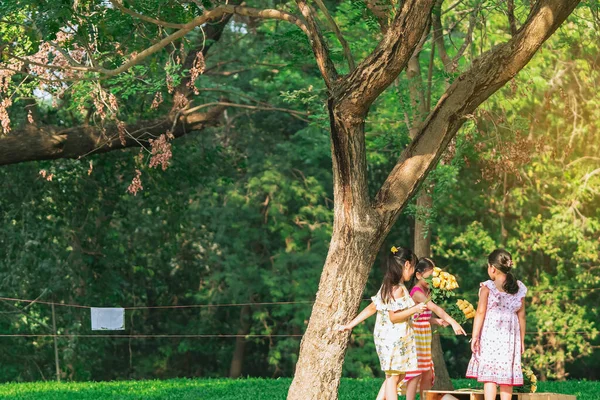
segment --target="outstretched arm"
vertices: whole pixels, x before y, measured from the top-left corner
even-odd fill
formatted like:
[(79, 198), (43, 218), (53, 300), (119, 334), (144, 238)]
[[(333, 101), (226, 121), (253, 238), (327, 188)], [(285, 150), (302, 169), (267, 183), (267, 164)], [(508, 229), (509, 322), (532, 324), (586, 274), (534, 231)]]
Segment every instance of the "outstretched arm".
[(376, 313), (377, 310), (375, 305), (372, 301), (368, 306), (363, 309), (351, 322), (346, 325), (340, 326), (337, 330), (341, 332), (345, 331), (349, 331), (362, 322)]
[(487, 302), (489, 294), (489, 290), (486, 286), (482, 286), (479, 293), (479, 300), (477, 309), (476, 314), (474, 319), (471, 345), (472, 353), (479, 354), (480, 347), (480, 343), (479, 343), (481, 331), (485, 317), (487, 309)]
[(426, 303), (429, 310), (430, 310), (438, 316), (444, 321), (451, 325), (456, 335), (466, 335), (466, 333), (460, 324), (455, 320), (447, 313), (446, 313), (444, 309), (439, 306), (432, 301)]
[[(465, 335), (467, 334), (462, 327), (449, 315), (440, 307), (432, 301), (427, 299), (426, 295), (420, 291), (415, 291), (412, 297), (415, 302), (426, 303), (427, 308), (437, 315), (444, 321), (451, 325), (456, 335), (460, 334)], [(443, 326), (445, 324), (438, 324)]]
[(389, 318), (392, 323), (397, 323), (404, 322), (414, 314), (424, 312), (427, 308), (426, 304), (422, 303), (419, 303), (414, 306), (400, 311), (389, 311)]

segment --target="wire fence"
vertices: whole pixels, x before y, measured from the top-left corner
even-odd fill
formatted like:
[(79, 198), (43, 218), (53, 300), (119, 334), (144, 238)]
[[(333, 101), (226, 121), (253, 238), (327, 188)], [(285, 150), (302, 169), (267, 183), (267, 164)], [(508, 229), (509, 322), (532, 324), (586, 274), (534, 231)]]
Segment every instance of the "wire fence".
[[(302, 338), (304, 334), (121, 334), (117, 333), (111, 334), (57, 334), (55, 329), (53, 334), (0, 334), (0, 338), (23, 337), (82, 338), (145, 339), (178, 338), (244, 338), (248, 339), (257, 338)], [(287, 301), (265, 302), (237, 303), (202, 304), (145, 306), (137, 306), (119, 307), (131, 311), (153, 309), (182, 309), (205, 308), (232, 307), (257, 306), (300, 305), (311, 305), (316, 303), (313, 299), (303, 301)], [(83, 309), (90, 309), (94, 306), (69, 303), (44, 301), (39, 299), (23, 299), (12, 297), (0, 297), (0, 301), (27, 303), (26, 309), (35, 304), (48, 305), (54, 307), (65, 307)], [(575, 291), (588, 292), (599, 291), (600, 287), (595, 288), (570, 288), (535, 290), (528, 291), (529, 296), (538, 293), (571, 292)], [(525, 335), (540, 335), (563, 334), (566, 332), (554, 331), (527, 331)], [(352, 333), (352, 337), (358, 338), (363, 337), (371, 337), (372, 333)], [(593, 333), (583, 331), (569, 333), (587, 336), (597, 336)], [(437, 332), (441, 336), (454, 336), (454, 333), (446, 332)], [(362, 302), (372, 300), (369, 298), (364, 298)], [(53, 314), (53, 324), (55, 319)]]

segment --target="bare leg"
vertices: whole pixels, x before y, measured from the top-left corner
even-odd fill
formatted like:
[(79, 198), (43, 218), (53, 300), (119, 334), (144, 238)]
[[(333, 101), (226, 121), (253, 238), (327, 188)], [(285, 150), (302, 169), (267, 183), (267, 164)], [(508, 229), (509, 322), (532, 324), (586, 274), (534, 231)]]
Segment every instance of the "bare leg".
[(406, 388), (406, 400), (415, 400), (419, 380), (421, 379), (420, 375), (419, 377), (415, 377), (408, 381)]
[(404, 375), (392, 375), (387, 378), (385, 384), (385, 400), (398, 400), (398, 385), (400, 381)]
[(430, 368), (430, 370), (423, 372), (420, 378), (421, 382), (420, 391), (420, 399), (425, 399), (423, 391), (430, 390), (432, 386), (431, 382), (432, 380), (432, 371)]
[(376, 400), (385, 400), (385, 383), (387, 379), (387, 376), (386, 379), (382, 384), (379, 392), (377, 396)]
[(501, 400), (511, 400), (513, 389), (513, 387), (512, 386), (504, 385), (500, 385), (500, 396)]
[(495, 400), (496, 398), (497, 388), (495, 383), (490, 382), (486, 382), (484, 385), (484, 399), (487, 400)]

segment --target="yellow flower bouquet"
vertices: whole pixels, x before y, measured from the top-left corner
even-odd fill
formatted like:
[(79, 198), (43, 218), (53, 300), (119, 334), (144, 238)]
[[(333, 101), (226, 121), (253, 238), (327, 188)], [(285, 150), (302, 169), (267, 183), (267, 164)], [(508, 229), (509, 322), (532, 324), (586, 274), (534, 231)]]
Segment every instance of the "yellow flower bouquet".
[(476, 311), (473, 305), (469, 301), (462, 299), (458, 299), (455, 304), (450, 304), (445, 308), (446, 312), (460, 324), (463, 324), (469, 320), (474, 318)]
[(533, 373), (532, 369), (524, 365), (522, 369), (523, 373), (523, 379), (524, 381), (523, 386), (518, 386), (514, 388), (514, 391), (520, 393), (535, 393), (537, 390), (537, 376)]
[(453, 297), (454, 295), (453, 291), (459, 287), (455, 276), (445, 271), (438, 267), (434, 267), (433, 273), (427, 280), (429, 284), (431, 301), (436, 302)]

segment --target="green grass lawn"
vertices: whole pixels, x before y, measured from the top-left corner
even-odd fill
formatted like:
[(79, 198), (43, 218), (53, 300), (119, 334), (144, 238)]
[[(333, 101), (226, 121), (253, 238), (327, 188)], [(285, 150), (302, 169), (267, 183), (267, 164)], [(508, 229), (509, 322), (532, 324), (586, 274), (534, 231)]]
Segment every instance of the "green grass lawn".
[[(63, 383), (49, 382), (0, 384), (0, 399), (23, 400), (99, 400), (109, 399), (130, 400), (156, 400), (160, 399), (195, 400), (273, 400), (285, 398), (291, 379), (243, 379), (239, 380), (217, 379), (176, 379), (161, 381), (126, 381), (104, 382)], [(600, 382), (578, 381), (566, 382), (540, 382), (538, 392), (552, 392), (576, 395), (578, 400), (595, 400), (599, 398)], [(382, 382), (382, 379), (343, 379), (340, 388), (340, 400), (373, 400)], [(477, 387), (477, 383), (472, 380), (454, 380), (456, 388)]]

